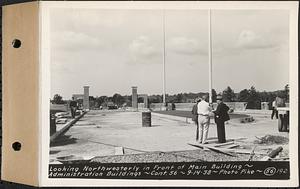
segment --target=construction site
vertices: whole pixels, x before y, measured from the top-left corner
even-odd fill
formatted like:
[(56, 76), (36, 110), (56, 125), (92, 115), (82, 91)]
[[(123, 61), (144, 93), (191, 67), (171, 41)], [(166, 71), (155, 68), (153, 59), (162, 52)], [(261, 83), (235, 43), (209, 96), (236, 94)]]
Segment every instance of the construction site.
[[(175, 110), (168, 110), (161, 108), (146, 108), (150, 106), (146, 103), (140, 104), (137, 103), (137, 90), (133, 87), (132, 94), (133, 102), (131, 107), (126, 109), (102, 110), (95, 110), (89, 109), (89, 105), (88, 98), (83, 96), (83, 102), (84, 110), (78, 111), (75, 118), (71, 117), (70, 111), (61, 111), (56, 114), (56, 124), (50, 124), (50, 164), (78, 163), (131, 163), (154, 162), (197, 162), (220, 161), (289, 161), (289, 132), (279, 132), (278, 125), (283, 123), (279, 123), (278, 119), (270, 119), (271, 110), (240, 110), (237, 108), (230, 115), (230, 120), (225, 123), (226, 135), (226, 143), (218, 143), (217, 136), (217, 130), (213, 118), (211, 118), (208, 135), (208, 144), (200, 144), (195, 142), (196, 126), (191, 117), (191, 108), (177, 105), (179, 108)], [(84, 94), (88, 96), (88, 88), (84, 86)], [(284, 123), (287, 131), (288, 123)]]

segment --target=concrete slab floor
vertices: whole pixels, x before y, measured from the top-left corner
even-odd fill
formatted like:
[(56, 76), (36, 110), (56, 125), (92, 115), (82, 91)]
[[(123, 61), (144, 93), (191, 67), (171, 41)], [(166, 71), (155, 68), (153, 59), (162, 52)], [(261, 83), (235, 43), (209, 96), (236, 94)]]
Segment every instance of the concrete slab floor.
[[(54, 161), (58, 157), (71, 156), (80, 157), (85, 159), (89, 159), (96, 156), (107, 156), (115, 154), (115, 147), (124, 147), (125, 154), (133, 154), (146, 152), (159, 151), (168, 152), (172, 151), (195, 150), (196, 148), (187, 144), (195, 141), (196, 126), (193, 124), (168, 119), (157, 116), (152, 116), (152, 127), (142, 127), (142, 112), (136, 112), (105, 111), (97, 110), (92, 110), (83, 117), (62, 136), (58, 138), (56, 142), (50, 147), (50, 161)], [(277, 127), (277, 120), (272, 120), (267, 116), (260, 116), (256, 117), (254, 116), (255, 122), (251, 123), (239, 123), (234, 120), (230, 121), (226, 126), (226, 138), (229, 139), (241, 138), (245, 137), (248, 141), (252, 141), (256, 140), (256, 136), (264, 136), (267, 134), (288, 137), (288, 133), (282, 132), (278, 132)], [(213, 138), (217, 137), (216, 126), (211, 119), (211, 123), (209, 130), (209, 138)]]

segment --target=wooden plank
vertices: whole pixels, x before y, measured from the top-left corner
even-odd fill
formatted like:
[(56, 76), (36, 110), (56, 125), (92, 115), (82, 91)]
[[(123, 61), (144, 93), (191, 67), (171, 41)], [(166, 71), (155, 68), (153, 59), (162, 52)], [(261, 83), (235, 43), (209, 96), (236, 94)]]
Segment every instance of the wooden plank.
[[(251, 150), (241, 149), (225, 149), (228, 150), (230, 152), (238, 153), (245, 154), (250, 154), (253, 152)], [(259, 151), (258, 151), (254, 153), (260, 155), (264, 155), (267, 153)]]
[(254, 146), (251, 151), (248, 161), (252, 161), (253, 158), (255, 154), (255, 152), (254, 152), (257, 146)]
[(223, 149), (213, 147), (208, 145), (202, 144), (192, 144), (188, 143), (189, 145), (200, 148), (204, 149), (206, 148), (212, 151), (213, 151), (224, 154), (230, 156), (235, 156), (231, 154), (223, 151)]
[(228, 145), (224, 147), (230, 149), (241, 146), (238, 144), (231, 144), (233, 145)]
[(115, 147), (115, 155), (124, 155), (124, 148), (122, 147)]
[(214, 147), (219, 147), (229, 145), (234, 144), (234, 141), (229, 141), (231, 142), (222, 143), (214, 144)]
[(235, 141), (246, 140), (248, 138), (243, 137), (238, 138), (232, 139)]
[[(247, 154), (251, 154), (251, 150), (241, 149), (234, 149), (220, 148), (212, 147), (208, 145), (196, 144), (189, 144), (188, 142), (188, 144), (199, 148), (199, 145), (201, 149), (202, 148), (204, 147), (209, 149), (210, 148), (212, 149), (213, 148), (219, 151), (226, 153), (228, 152), (229, 153), (236, 153)], [(266, 155), (266, 153), (264, 152), (258, 151), (256, 152), (255, 153), (255, 154), (262, 155)]]

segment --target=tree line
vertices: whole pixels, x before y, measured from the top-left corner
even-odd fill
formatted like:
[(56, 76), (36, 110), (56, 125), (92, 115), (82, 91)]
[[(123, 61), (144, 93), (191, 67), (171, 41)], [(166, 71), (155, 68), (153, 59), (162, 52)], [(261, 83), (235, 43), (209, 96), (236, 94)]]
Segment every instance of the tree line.
[[(287, 83), (282, 90), (280, 90), (269, 92), (264, 91), (260, 92), (261, 91), (256, 90), (254, 86), (252, 86), (248, 89), (244, 89), (237, 93), (235, 93), (233, 89), (229, 86), (221, 92), (217, 93), (215, 89), (212, 89), (212, 101), (216, 102), (217, 95), (221, 95), (224, 102), (247, 102), (247, 109), (261, 109), (261, 102), (267, 102), (271, 103), (277, 96), (283, 99), (287, 102), (289, 102), (289, 86)], [(131, 107), (132, 101), (132, 95), (123, 95), (116, 93), (112, 96), (90, 96), (90, 102), (92, 102), (94, 107), (96, 108), (108, 106), (108, 104), (112, 103), (120, 107), (125, 106)], [(209, 93), (198, 92), (200, 93), (182, 93), (171, 95), (166, 93), (166, 103), (190, 103), (194, 102), (194, 99), (198, 97)], [(148, 95), (148, 104), (155, 103), (163, 103), (162, 95)], [(62, 98), (59, 94), (56, 94), (51, 101), (51, 103), (56, 104), (64, 104), (68, 102)], [(144, 98), (138, 98), (138, 103), (142, 103)]]

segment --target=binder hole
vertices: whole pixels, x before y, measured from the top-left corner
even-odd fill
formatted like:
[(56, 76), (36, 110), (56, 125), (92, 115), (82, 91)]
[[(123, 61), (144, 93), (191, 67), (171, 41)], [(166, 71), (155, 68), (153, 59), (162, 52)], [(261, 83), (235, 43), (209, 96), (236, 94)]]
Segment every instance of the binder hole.
[(12, 46), (15, 48), (19, 48), (21, 45), (21, 41), (18, 39), (14, 39), (12, 42)]
[(20, 151), (21, 149), (21, 143), (17, 142), (15, 142), (12, 144), (12, 148), (16, 151)]

